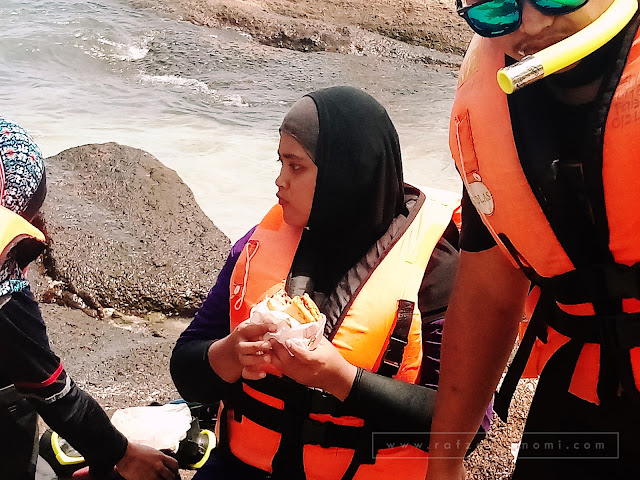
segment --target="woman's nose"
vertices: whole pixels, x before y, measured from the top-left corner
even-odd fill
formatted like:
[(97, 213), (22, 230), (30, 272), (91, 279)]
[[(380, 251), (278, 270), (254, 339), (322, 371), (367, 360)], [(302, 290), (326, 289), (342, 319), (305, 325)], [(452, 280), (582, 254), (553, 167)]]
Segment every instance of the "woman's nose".
[(554, 22), (554, 17), (544, 14), (535, 8), (529, 0), (522, 1), (522, 21), (520, 30), (530, 36), (534, 36), (540, 33)]
[(275, 181), (276, 186), (280, 188), (284, 188), (285, 184), (285, 181), (283, 173), (283, 169), (281, 169)]

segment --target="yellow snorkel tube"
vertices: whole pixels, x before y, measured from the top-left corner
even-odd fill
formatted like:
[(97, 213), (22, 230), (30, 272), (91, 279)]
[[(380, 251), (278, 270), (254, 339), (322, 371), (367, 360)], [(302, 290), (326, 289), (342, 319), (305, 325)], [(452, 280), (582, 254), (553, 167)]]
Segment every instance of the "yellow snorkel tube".
[(509, 94), (533, 82), (569, 66), (590, 54), (605, 44), (623, 29), (631, 19), (638, 8), (638, 0), (614, 0), (607, 10), (598, 18), (586, 27), (563, 40), (532, 55), (526, 56), (519, 62), (499, 70), (497, 74), (497, 80), (501, 88), (505, 93)]

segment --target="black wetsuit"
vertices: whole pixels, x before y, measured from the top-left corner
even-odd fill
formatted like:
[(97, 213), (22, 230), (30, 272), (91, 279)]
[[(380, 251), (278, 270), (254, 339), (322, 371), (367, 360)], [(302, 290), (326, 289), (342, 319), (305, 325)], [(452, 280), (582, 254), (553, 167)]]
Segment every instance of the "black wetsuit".
[(34, 479), (34, 444), (37, 439), (37, 412), (50, 427), (82, 453), (96, 471), (104, 470), (109, 471), (124, 455), (127, 445), (126, 438), (112, 426), (106, 414), (94, 399), (76, 386), (63, 368), (60, 360), (51, 350), (43, 320), (38, 305), (28, 288), (20, 292), (13, 293), (8, 301), (0, 310), (0, 478), (15, 480)]

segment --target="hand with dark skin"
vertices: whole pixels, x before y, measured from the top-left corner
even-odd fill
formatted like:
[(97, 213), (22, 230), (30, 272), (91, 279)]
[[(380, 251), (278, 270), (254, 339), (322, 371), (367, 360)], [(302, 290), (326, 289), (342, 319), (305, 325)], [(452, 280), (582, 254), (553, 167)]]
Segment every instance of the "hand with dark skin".
[[(309, 350), (287, 339), (286, 348), (276, 340), (271, 340), (271, 364), (285, 375), (303, 385), (314, 388), (320, 388), (341, 400), (345, 399), (350, 391), (357, 373), (357, 367), (351, 364), (342, 356), (338, 350), (330, 341), (323, 337), (314, 350)], [(293, 356), (288, 352), (287, 347), (293, 354)]]
[(178, 464), (177, 460), (151, 447), (133, 443), (129, 443), (124, 456), (116, 465), (116, 472), (127, 480), (174, 480), (178, 474)]
[(234, 383), (242, 377), (251, 380), (263, 379), (266, 374), (262, 368), (271, 361), (271, 356), (264, 353), (271, 348), (271, 344), (261, 339), (268, 332), (273, 332), (276, 328), (274, 324), (257, 324), (247, 320), (238, 325), (227, 337), (215, 342), (209, 347), (208, 356), (211, 367), (222, 379), (229, 383)]

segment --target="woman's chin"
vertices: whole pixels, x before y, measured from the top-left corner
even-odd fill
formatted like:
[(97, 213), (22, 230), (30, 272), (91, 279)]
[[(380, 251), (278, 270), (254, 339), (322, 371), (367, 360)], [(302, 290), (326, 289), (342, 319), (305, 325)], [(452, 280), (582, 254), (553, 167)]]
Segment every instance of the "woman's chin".
[(308, 222), (308, 218), (303, 218), (299, 215), (289, 212), (288, 214), (287, 210), (283, 210), (283, 216), (284, 222), (288, 225), (295, 228), (304, 228)]

